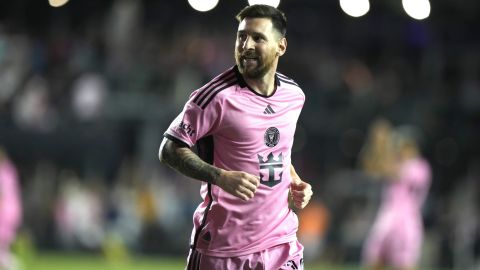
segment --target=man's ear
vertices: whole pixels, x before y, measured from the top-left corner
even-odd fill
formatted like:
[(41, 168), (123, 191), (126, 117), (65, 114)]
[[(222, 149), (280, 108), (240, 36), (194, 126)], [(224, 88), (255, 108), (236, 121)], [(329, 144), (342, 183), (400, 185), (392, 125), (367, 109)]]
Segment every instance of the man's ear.
[(279, 40), (278, 45), (276, 56), (277, 54), (277, 56), (281, 56), (285, 54), (287, 46), (287, 41), (285, 37), (283, 37)]

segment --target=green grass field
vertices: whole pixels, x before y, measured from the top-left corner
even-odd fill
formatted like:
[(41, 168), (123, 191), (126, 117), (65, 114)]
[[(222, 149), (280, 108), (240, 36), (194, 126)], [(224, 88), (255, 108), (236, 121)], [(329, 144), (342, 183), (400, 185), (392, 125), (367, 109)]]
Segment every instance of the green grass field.
[[(112, 262), (108, 262), (104, 257), (80, 254), (48, 253), (39, 253), (25, 268), (25, 270), (102, 270), (183, 270), (185, 266), (184, 259), (182, 258), (168, 258), (140, 257), (132, 258), (127, 260)], [(348, 270), (359, 269), (355, 267), (344, 267), (328, 265), (309, 265), (307, 264), (305, 269), (310, 270)]]
[[(129, 252), (123, 245), (119, 245), (114, 241), (107, 242), (102, 251), (96, 254), (72, 252), (50, 252), (36, 249), (28, 235), (21, 234), (17, 239), (13, 248), (15, 256), (19, 262), (19, 270), (183, 270), (185, 267), (186, 258), (180, 257), (140, 256), (136, 256)], [(310, 270), (358, 270), (359, 267), (349, 266), (337, 266), (325, 264), (311, 265), (307, 260), (305, 269)]]

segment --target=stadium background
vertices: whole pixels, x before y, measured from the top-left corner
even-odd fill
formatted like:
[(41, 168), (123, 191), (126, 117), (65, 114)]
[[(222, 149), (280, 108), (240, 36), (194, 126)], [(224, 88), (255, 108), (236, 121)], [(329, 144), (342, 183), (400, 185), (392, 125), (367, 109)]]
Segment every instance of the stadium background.
[[(15, 249), (27, 263), (46, 258), (59, 262), (75, 253), (104, 256), (115, 264), (136, 256), (171, 257), (184, 259), (191, 227), (191, 215), (199, 199), (197, 182), (188, 180), (159, 164), (157, 153), (162, 134), (185, 101), (190, 92), (233, 63), (233, 47), (237, 22), (233, 19), (237, 11), (246, 5), (246, 1), (220, 1), (216, 8), (206, 13), (194, 11), (186, 1), (121, 0), (97, 1), (72, 0), (61, 8), (51, 8), (47, 1), (18, 0), (0, 2), (0, 143), (9, 153), (19, 170), (22, 189), (24, 219)], [(430, 269), (468, 269), (479, 261), (480, 101), (480, 1), (437, 0), (433, 2), (430, 18), (418, 21), (406, 15), (399, 0), (372, 1), (369, 13), (359, 18), (352, 18), (342, 12), (337, 1), (283, 0), (279, 7), (286, 12), (289, 20), (287, 53), (280, 61), (279, 70), (296, 80), (306, 92), (307, 102), (301, 117), (292, 160), (301, 176), (313, 184), (316, 203), (324, 207), (325, 231), (320, 233), (323, 247), (310, 260), (333, 264), (359, 265), (361, 244), (374, 216), (379, 196), (379, 186), (365, 178), (357, 167), (357, 158), (370, 123), (379, 116), (387, 117), (395, 124), (414, 124), (422, 130), (422, 148), (433, 169), (433, 184), (424, 210), (426, 230), (422, 267)]]

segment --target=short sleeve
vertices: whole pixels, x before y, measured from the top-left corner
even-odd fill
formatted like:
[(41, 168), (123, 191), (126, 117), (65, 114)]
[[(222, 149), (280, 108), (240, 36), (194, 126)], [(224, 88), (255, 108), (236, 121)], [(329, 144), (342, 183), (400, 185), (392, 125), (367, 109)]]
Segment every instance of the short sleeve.
[(164, 136), (171, 139), (180, 141), (180, 143), (185, 143), (188, 147), (192, 147), (200, 139), (211, 134), (217, 128), (221, 111), (217, 105), (217, 101), (213, 100), (210, 104), (203, 109), (192, 101), (199, 94), (199, 90), (193, 92), (182, 111), (172, 122), (165, 133)]

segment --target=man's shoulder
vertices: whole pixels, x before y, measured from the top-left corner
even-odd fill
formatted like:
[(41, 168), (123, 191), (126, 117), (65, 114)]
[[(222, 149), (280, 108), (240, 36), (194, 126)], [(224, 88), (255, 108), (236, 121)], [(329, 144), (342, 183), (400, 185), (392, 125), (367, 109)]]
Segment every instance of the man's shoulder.
[(238, 78), (235, 72), (235, 67), (231, 67), (223, 72), (216, 76), (200, 88), (194, 91), (191, 98), (193, 99), (192, 102), (203, 109), (205, 109), (220, 93), (224, 93), (225, 91), (234, 87), (238, 84)]
[(284, 74), (277, 71), (276, 74), (276, 80), (278, 80), (278, 82), (277, 82), (281, 87), (285, 88), (290, 89), (305, 97), (305, 95), (300, 85), (293, 79)]

